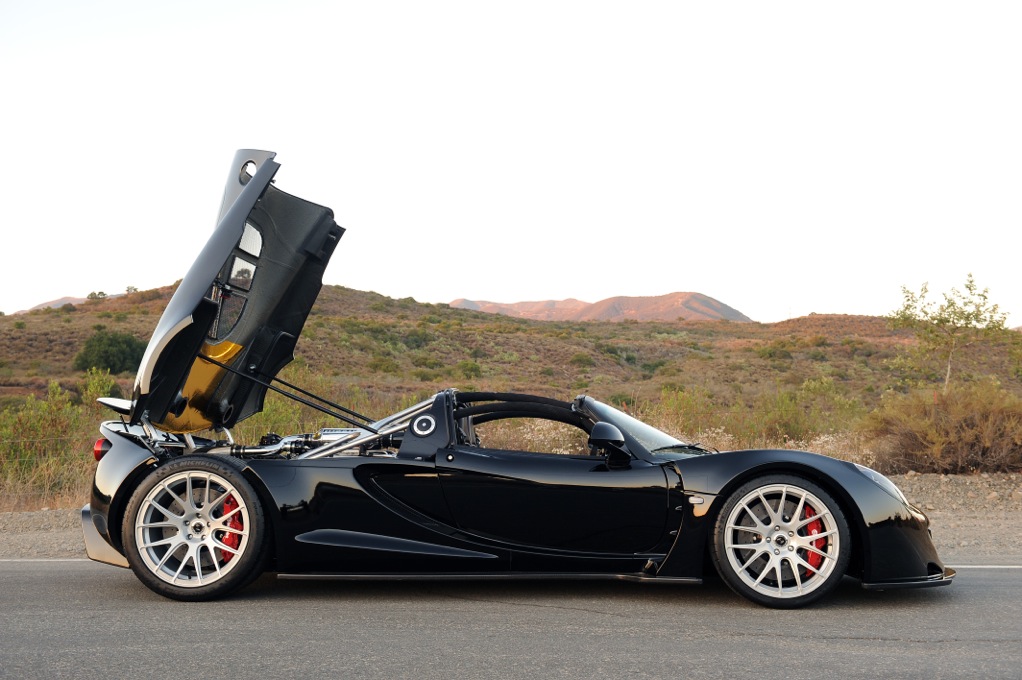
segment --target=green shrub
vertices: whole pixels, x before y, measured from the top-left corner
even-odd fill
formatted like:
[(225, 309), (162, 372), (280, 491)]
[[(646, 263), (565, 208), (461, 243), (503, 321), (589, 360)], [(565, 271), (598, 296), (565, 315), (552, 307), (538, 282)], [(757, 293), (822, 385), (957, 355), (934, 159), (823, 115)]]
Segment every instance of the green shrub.
[(755, 350), (757, 355), (761, 358), (766, 359), (787, 360), (791, 360), (793, 357), (789, 349), (790, 343), (784, 340), (777, 340), (767, 345), (759, 347)]
[(464, 360), (457, 363), (457, 369), (461, 372), (464, 377), (468, 379), (482, 377), (482, 370), (480, 365), (474, 361)]
[(570, 364), (578, 367), (585, 368), (591, 367), (596, 363), (588, 353), (575, 353), (569, 361)]
[(1022, 398), (1005, 390), (993, 381), (954, 385), (945, 393), (938, 389), (917, 390), (904, 395), (891, 393), (886, 395), (880, 407), (868, 416), (864, 425), (866, 433), (877, 440), (876, 452), (882, 467), (895, 472), (911, 469), (922, 472), (959, 473), (981, 470), (1005, 471), (1022, 469)]
[(433, 334), (427, 331), (419, 329), (412, 329), (405, 333), (401, 341), (404, 345), (410, 349), (418, 349), (423, 347), (433, 340)]
[(101, 329), (87, 340), (83, 348), (74, 359), (73, 366), (76, 370), (86, 370), (92, 368), (104, 369), (114, 373), (137, 370), (145, 351), (147, 345), (128, 333), (111, 332)]
[(442, 361), (431, 355), (424, 353), (418, 353), (411, 355), (411, 364), (417, 368), (430, 369), (436, 369), (440, 368), (444, 365)]
[(368, 364), (369, 371), (396, 374), (400, 372), (400, 366), (396, 360), (392, 357), (386, 356), (375, 356)]

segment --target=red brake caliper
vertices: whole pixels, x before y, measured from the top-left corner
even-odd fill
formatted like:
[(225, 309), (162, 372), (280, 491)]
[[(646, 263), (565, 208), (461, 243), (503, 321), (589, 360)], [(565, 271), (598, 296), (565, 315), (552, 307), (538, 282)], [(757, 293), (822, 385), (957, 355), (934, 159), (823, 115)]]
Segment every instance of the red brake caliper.
[[(240, 544), (240, 534), (230, 532), (226, 532), (222, 541), (228, 547), (236, 550)], [(224, 501), (223, 508), (223, 515), (227, 515), (241, 507), (232, 494)], [(226, 524), (228, 528), (240, 531), (244, 528), (240, 517), (240, 513), (236, 513), (229, 518)], [(224, 563), (229, 562), (235, 554), (229, 552), (223, 551), (222, 556)]]
[[(807, 551), (807, 562), (814, 570), (819, 568), (823, 561), (823, 556), (817, 553)], [(812, 536), (819, 534), (823, 529), (823, 525), (820, 520), (816, 520), (806, 525), (807, 535)], [(809, 505), (805, 505), (805, 519), (814, 517), (817, 513)], [(822, 538), (813, 542), (812, 545), (819, 550), (822, 550), (826, 544), (826, 538)]]

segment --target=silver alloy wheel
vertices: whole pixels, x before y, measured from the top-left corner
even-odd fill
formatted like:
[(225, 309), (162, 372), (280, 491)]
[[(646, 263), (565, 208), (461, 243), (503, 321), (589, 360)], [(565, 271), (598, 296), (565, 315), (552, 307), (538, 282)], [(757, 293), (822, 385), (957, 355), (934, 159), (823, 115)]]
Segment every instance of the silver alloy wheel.
[(239, 563), (248, 545), (250, 521), (249, 511), (239, 490), (222, 476), (203, 470), (186, 470), (170, 476), (152, 488), (139, 506), (135, 519), (135, 544), (145, 567), (161, 580), (174, 586), (193, 588), (213, 584), (228, 575)]
[(724, 545), (728, 561), (734, 573), (749, 588), (770, 598), (787, 599), (805, 596), (825, 584), (834, 570), (841, 552), (840, 533), (832, 511), (816, 495), (797, 485), (778, 483), (755, 488), (736, 503), (726, 520)]

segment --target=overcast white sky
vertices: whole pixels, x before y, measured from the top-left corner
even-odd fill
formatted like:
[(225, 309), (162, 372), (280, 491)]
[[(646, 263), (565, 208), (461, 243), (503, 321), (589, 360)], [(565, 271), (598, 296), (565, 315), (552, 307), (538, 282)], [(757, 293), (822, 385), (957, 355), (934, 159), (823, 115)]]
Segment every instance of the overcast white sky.
[(10, 313), (59, 297), (166, 285), (182, 277), (212, 228), (229, 164), (237, 147), (277, 151), (277, 187), (330, 207), (347, 231), (326, 275), (326, 282), (429, 303), (463, 297), (503, 302), (701, 291), (764, 323), (817, 313), (884, 314), (901, 305), (901, 286), (946, 291), (973, 273), (1015, 325), (1022, 325), (1022, 287), (1017, 283), (1022, 220), (1022, 2), (521, 2), (177, 2), (0, 0), (0, 129), (2, 133), (0, 310)]

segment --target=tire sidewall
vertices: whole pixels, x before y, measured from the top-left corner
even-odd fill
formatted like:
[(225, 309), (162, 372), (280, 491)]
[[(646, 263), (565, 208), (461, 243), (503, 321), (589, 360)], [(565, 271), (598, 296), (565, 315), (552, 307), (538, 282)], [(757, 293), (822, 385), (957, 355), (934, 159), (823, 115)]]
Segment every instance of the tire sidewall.
[[(262, 570), (266, 553), (266, 524), (261, 502), (256, 492), (234, 461), (206, 456), (192, 455), (184, 458), (179, 458), (157, 468), (143, 478), (132, 494), (122, 521), (122, 542), (127, 560), (132, 570), (144, 585), (160, 595), (183, 601), (199, 601), (215, 599), (226, 595), (254, 580)], [(144, 561), (137, 544), (135, 526), (142, 503), (151, 491), (169, 477), (187, 471), (209, 472), (222, 477), (234, 487), (248, 509), (248, 541), (243, 553), (234, 557), (238, 561), (231, 571), (213, 583), (196, 587), (181, 587), (166, 582), (153, 573)]]
[[(832, 495), (813, 482), (803, 477), (789, 474), (770, 474), (755, 478), (745, 483), (730, 494), (718, 513), (714, 526), (711, 555), (717, 571), (725, 582), (733, 591), (758, 604), (774, 608), (792, 609), (807, 605), (827, 595), (838, 585), (847, 570), (851, 551), (851, 535), (844, 512)], [(836, 557), (834, 567), (822, 583), (812, 591), (803, 595), (789, 598), (771, 597), (753, 589), (742, 580), (731, 565), (725, 545), (728, 519), (738, 502), (755, 489), (777, 484), (796, 486), (812, 494), (830, 511), (838, 532), (839, 553)]]

